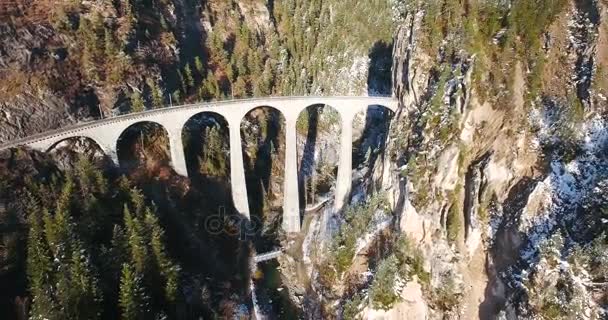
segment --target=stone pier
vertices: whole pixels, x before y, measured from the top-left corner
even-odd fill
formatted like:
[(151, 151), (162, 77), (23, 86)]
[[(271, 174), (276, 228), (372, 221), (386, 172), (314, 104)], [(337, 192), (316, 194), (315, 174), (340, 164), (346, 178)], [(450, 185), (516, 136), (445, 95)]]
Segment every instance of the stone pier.
[(349, 199), (352, 180), (352, 122), (356, 113), (374, 105), (383, 106), (395, 112), (397, 108), (397, 101), (390, 97), (311, 97), (278, 97), (212, 102), (164, 108), (100, 120), (40, 134), (6, 144), (0, 145), (0, 150), (20, 145), (24, 145), (42, 151), (47, 151), (58, 143), (69, 138), (86, 137), (96, 142), (112, 161), (118, 164), (117, 145), (122, 133), (131, 126), (143, 122), (150, 122), (160, 124), (168, 132), (172, 167), (177, 173), (184, 176), (188, 175), (182, 139), (182, 130), (188, 120), (200, 113), (215, 113), (225, 118), (229, 125), (230, 139), (230, 158), (232, 195), (235, 208), (244, 216), (250, 218), (243, 161), (240, 127), (241, 121), (249, 111), (259, 107), (271, 107), (280, 111), (286, 119), (286, 151), (283, 220), (283, 227), (286, 232), (299, 232), (301, 210), (299, 203), (296, 127), (296, 121), (301, 112), (309, 106), (322, 104), (333, 107), (340, 113), (342, 120), (340, 143), (340, 155), (336, 188), (335, 208), (340, 211)]

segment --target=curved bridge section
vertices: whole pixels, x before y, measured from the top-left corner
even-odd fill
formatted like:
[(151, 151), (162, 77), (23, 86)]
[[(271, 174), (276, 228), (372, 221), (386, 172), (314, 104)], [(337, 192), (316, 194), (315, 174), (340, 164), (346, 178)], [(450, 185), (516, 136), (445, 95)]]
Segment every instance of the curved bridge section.
[(231, 180), (234, 205), (239, 212), (249, 218), (249, 211), (241, 145), (240, 123), (248, 112), (259, 107), (273, 107), (282, 113), (286, 122), (286, 152), (283, 218), (283, 228), (288, 232), (300, 232), (300, 216), (297, 168), (296, 139), (296, 122), (300, 113), (310, 105), (328, 105), (336, 109), (341, 115), (342, 127), (340, 141), (340, 154), (335, 204), (336, 209), (340, 210), (350, 192), (352, 165), (352, 122), (355, 115), (370, 106), (379, 105), (396, 112), (398, 104), (396, 99), (389, 97), (271, 97), (267, 98), (210, 102), (171, 107), (99, 120), (36, 135), (0, 146), (0, 150), (21, 145), (27, 146), (45, 152), (61, 141), (76, 137), (86, 137), (94, 140), (109, 157), (118, 165), (117, 146), (120, 135), (130, 126), (143, 121), (156, 123), (164, 127), (169, 135), (172, 166), (178, 174), (188, 176), (182, 140), (182, 129), (188, 120), (199, 113), (214, 112), (224, 117), (228, 123), (230, 135)]

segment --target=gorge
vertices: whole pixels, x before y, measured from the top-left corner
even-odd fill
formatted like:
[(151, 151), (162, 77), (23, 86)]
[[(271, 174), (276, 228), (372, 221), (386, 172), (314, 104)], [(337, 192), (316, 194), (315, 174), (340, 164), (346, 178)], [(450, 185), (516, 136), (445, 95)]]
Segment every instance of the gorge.
[[(0, 0), (0, 147), (0, 304), (1, 319), (197, 319), (202, 318), (341, 319), (605, 319), (608, 313), (608, 200), (607, 191), (608, 3), (604, 0), (388, 0), (368, 1), (346, 0), (187, 0), (50, 1)], [(270, 252), (273, 260), (255, 262)]]

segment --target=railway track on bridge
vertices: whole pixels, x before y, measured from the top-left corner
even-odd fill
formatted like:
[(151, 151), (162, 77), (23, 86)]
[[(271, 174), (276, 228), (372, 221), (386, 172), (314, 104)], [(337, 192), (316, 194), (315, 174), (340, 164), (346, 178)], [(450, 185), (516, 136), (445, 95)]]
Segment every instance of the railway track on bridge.
[(77, 134), (83, 131), (101, 127), (107, 125), (126, 121), (131, 122), (165, 114), (195, 109), (210, 109), (205, 111), (211, 112), (215, 108), (234, 106), (245, 103), (253, 103), (260, 102), (259, 107), (267, 106), (262, 102), (273, 101), (319, 100), (326, 99), (338, 99), (346, 101), (350, 100), (371, 99), (393, 99), (389, 96), (367, 96), (363, 97), (357, 96), (292, 96), (288, 97), (278, 96), (273, 97), (238, 99), (206, 102), (167, 107), (149, 110), (143, 112), (116, 116), (107, 118), (80, 123), (63, 128), (51, 130), (36, 134), (9, 142), (0, 143), (0, 150), (34, 143), (63, 136)]

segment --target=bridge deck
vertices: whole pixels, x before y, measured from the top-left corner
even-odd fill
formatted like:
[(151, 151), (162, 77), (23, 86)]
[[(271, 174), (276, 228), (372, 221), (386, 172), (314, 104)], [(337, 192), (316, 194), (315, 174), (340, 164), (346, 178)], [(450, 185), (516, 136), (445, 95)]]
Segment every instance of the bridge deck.
[(193, 116), (206, 112), (215, 113), (224, 118), (228, 124), (230, 140), (230, 181), (235, 209), (249, 219), (249, 210), (242, 152), (242, 139), (240, 129), (243, 118), (252, 110), (261, 107), (270, 107), (279, 111), (285, 119), (285, 166), (283, 216), (283, 228), (288, 232), (298, 232), (300, 228), (300, 216), (297, 156), (297, 135), (296, 130), (298, 116), (308, 107), (314, 105), (329, 105), (340, 114), (341, 130), (339, 140), (340, 152), (334, 204), (336, 210), (340, 210), (350, 194), (352, 175), (352, 123), (356, 113), (367, 110), (368, 106), (382, 106), (396, 112), (398, 103), (396, 99), (389, 97), (358, 96), (342, 97), (328, 97), (307, 96), (303, 97), (273, 97), (200, 103), (164, 108), (99, 120), (43, 133), (0, 145), (0, 150), (22, 144), (41, 151), (48, 151), (60, 142), (70, 138), (81, 137), (92, 139), (115, 164), (119, 166), (118, 151), (118, 144), (126, 130), (137, 123), (146, 122), (156, 123), (165, 129), (169, 139), (169, 150), (171, 158), (171, 164), (176, 173), (183, 176), (188, 176), (184, 147), (182, 139), (183, 129)]
[(275, 250), (277, 251), (270, 252), (255, 256), (254, 261), (257, 263), (262, 262), (273, 259), (277, 258), (282, 255), (283, 252), (280, 250)]
[(135, 122), (149, 118), (171, 113), (180, 112), (195, 109), (201, 109), (201, 111), (223, 113), (221, 110), (227, 109), (245, 105), (245, 110), (255, 107), (262, 107), (266, 106), (275, 107), (300, 102), (308, 103), (308, 105), (323, 104), (333, 106), (333, 104), (348, 102), (364, 102), (368, 101), (370, 105), (382, 105), (394, 111), (397, 109), (397, 99), (387, 96), (273, 96), (275, 97), (252, 98), (205, 102), (154, 109), (138, 113), (134, 113), (85, 122), (58, 129), (52, 130), (7, 142), (0, 143), (0, 150), (18, 146), (32, 144), (40, 141), (73, 134), (101, 127), (105, 125), (123, 122)]

